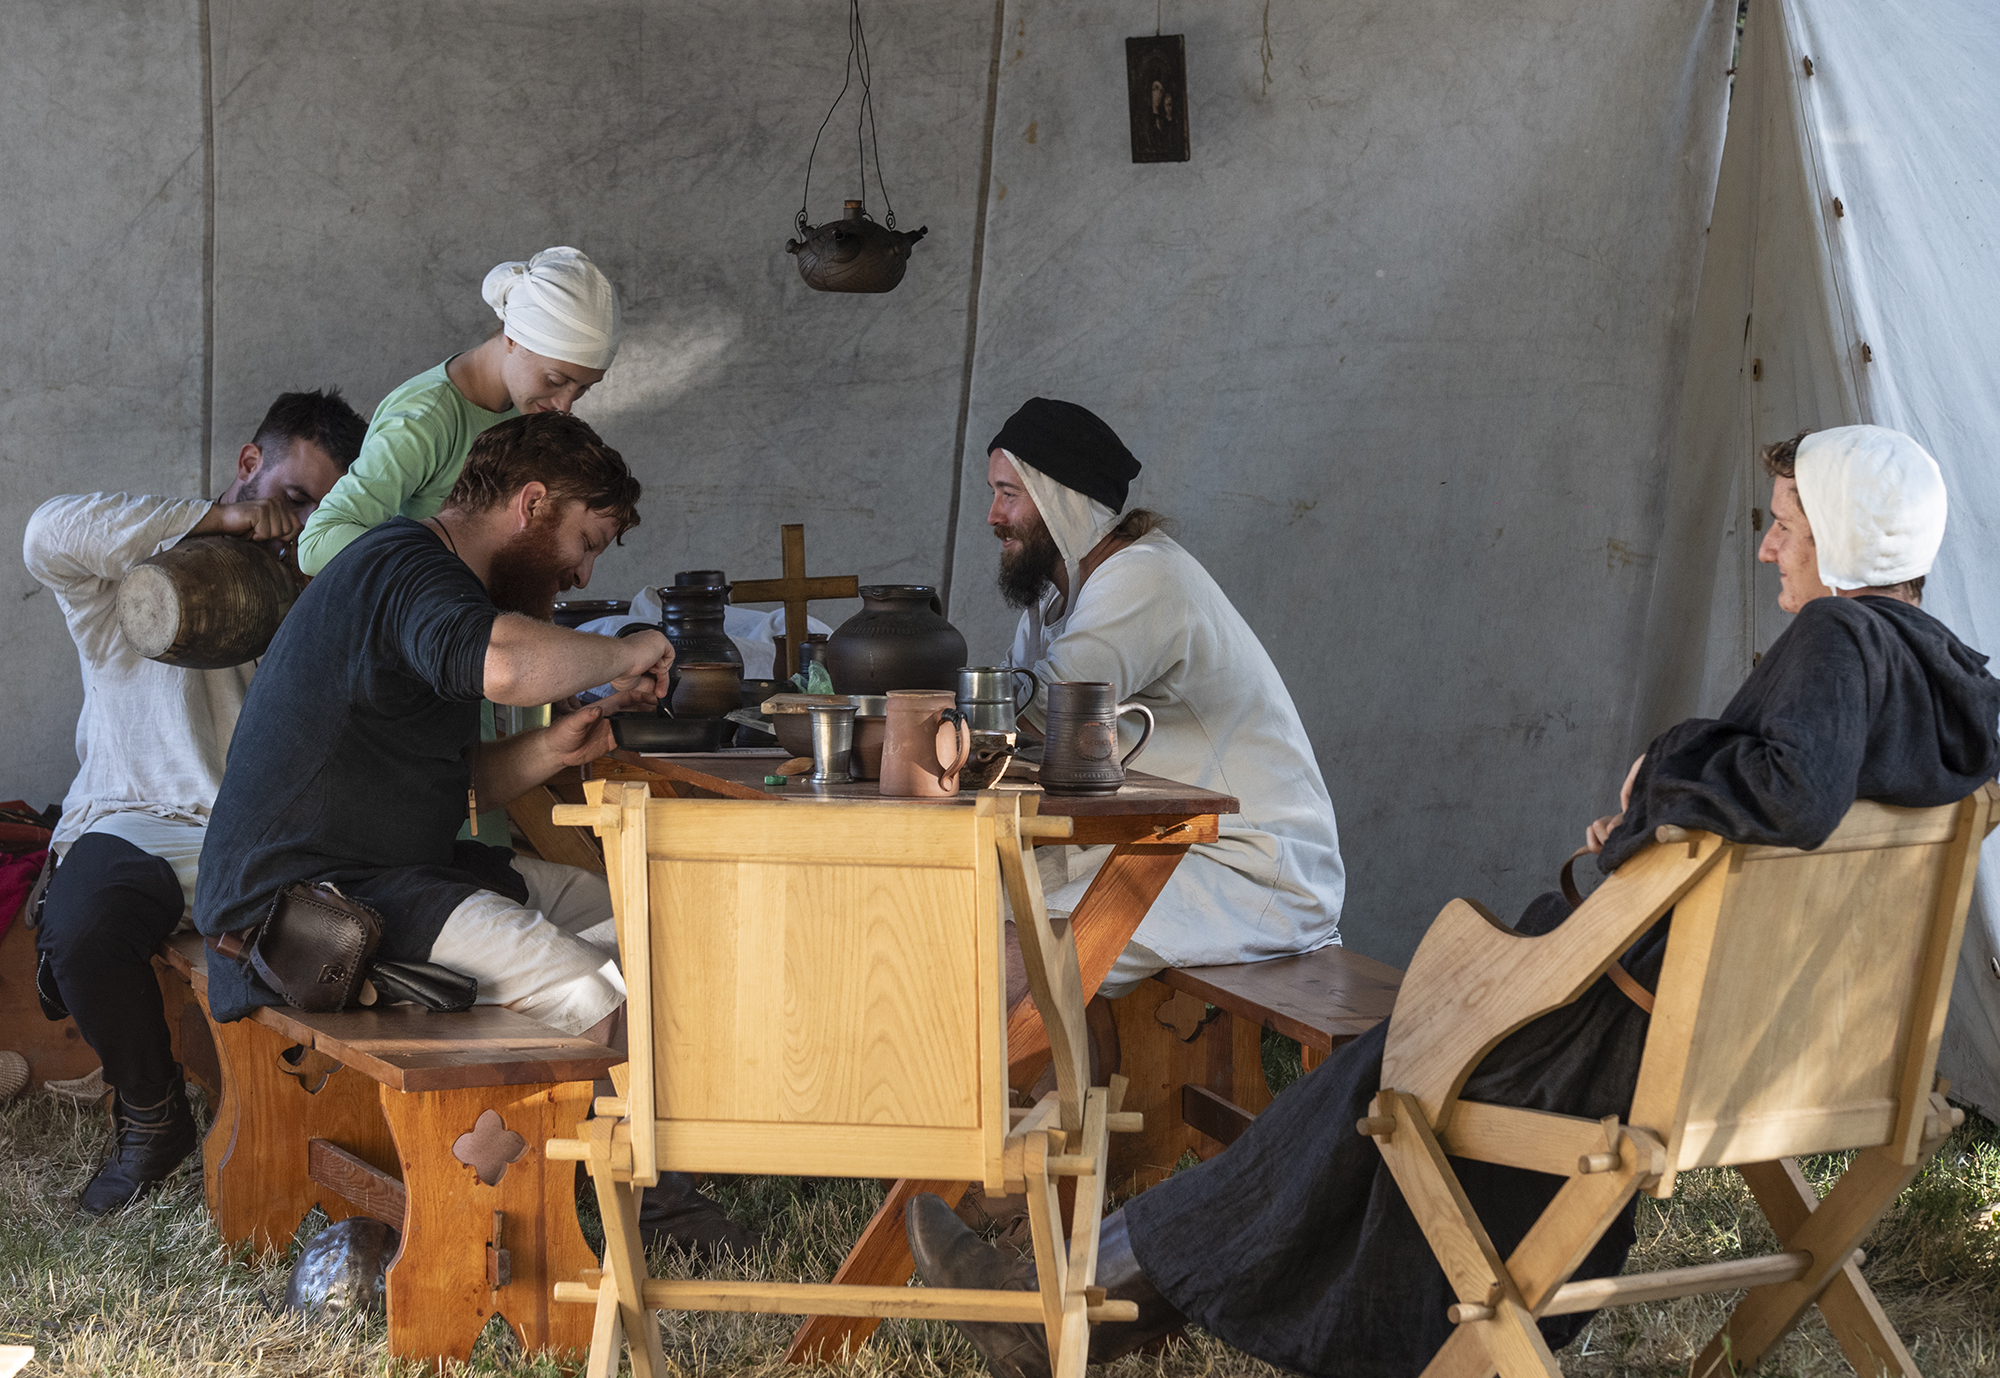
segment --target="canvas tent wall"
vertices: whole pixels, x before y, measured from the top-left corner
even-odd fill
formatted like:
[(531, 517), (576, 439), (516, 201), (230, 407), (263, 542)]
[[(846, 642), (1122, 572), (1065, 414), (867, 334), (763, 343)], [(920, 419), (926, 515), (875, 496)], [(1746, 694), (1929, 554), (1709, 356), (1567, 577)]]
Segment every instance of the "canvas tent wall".
[[(361, 407), (492, 327), (476, 287), (491, 264), (558, 242), (585, 247), (626, 294), (629, 351), (582, 407), (647, 483), (646, 523), (599, 563), (591, 593), (624, 593), (690, 566), (775, 575), (777, 524), (807, 521), (811, 572), (951, 583), (952, 614), (981, 658), (1006, 646), (983, 483), (985, 440), (1027, 395), (1071, 396), (1109, 417), (1148, 466), (1137, 497), (1166, 511), (1272, 651), (1320, 755), (1348, 860), (1347, 942), (1400, 961), (1441, 906), (1460, 894), (1518, 913), (1613, 795), (1628, 760), (1677, 406), (1722, 135), (1735, 0), (864, 0), (888, 181), (904, 223), (930, 225), (903, 285), (885, 298), (812, 294), (784, 252), (807, 149), (846, 55), (844, 6), (824, 0), (593, 0), (413, 6), (396, 0), (165, 0), (148, 5), (14, 6), (0, 70), (0, 178), (34, 214), (0, 218), (9, 324), (0, 351), (14, 366), (0, 410), (0, 502), (12, 540), (42, 496), (101, 485), (184, 493), (225, 466), (278, 389), (341, 382)], [(11, 734), (0, 780), (43, 803), (68, 781), (77, 666), (56, 611), (16, 564), (0, 612)], [(1194, 160), (1134, 166), (1125, 103), (1124, 39), (1161, 29), (1187, 35)], [(821, 148), (816, 216), (855, 186), (846, 134)]]
[[(1947, 0), (1919, 8), (1848, 0), (1751, 0), (1710, 231), (1679, 425), (1633, 736), (1641, 740), (1682, 716), (1714, 713), (1789, 619), (1776, 610), (1776, 576), (1754, 562), (1760, 531), (1751, 514), (1768, 507), (1769, 483), (1753, 460), (1757, 448), (1805, 429), (1869, 422), (1907, 431), (1929, 447), (1944, 471), (1952, 504), (1946, 539), (1923, 603), (1973, 647), (2000, 650), (2000, 572), (1991, 555), (2000, 511), (2000, 279), (2000, 94), (1989, 69), (2000, 48), (2000, 12), (1983, 0)], [(2000, 1113), (2000, 848), (1989, 843), (1962, 955), (1940, 1067), (1962, 1095), (1990, 1115)]]

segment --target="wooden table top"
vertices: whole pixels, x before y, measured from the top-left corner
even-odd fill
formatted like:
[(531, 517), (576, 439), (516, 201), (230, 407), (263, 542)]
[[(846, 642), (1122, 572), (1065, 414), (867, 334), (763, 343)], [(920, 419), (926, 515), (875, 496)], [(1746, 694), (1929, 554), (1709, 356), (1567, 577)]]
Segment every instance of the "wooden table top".
[[(1224, 815), (1241, 811), (1237, 798), (1135, 771), (1128, 771), (1126, 782), (1116, 793), (1093, 795), (1060, 795), (1043, 792), (1034, 779), (1033, 767), (1017, 762), (994, 788), (1002, 791), (1040, 794), (1040, 814), (1091, 818)], [(748, 749), (715, 753), (642, 755), (620, 751), (602, 760), (607, 767), (618, 761), (676, 778), (682, 770), (719, 779), (739, 788), (750, 787), (765, 796), (811, 802), (878, 803), (883, 801), (876, 780), (816, 785), (799, 776), (783, 787), (766, 787), (763, 778), (790, 755), (782, 750)], [(896, 799), (892, 802), (934, 804), (942, 807), (971, 806), (976, 796), (970, 791), (942, 799)]]

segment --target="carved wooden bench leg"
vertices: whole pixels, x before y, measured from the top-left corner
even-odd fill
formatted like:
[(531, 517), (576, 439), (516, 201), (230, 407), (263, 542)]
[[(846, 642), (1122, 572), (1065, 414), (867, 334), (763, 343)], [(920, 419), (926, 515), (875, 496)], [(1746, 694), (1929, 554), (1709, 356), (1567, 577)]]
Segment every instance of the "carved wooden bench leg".
[(1110, 1005), (1117, 1025), (1121, 1072), (1130, 1081), (1123, 1108), (1145, 1114), (1143, 1133), (1113, 1136), (1110, 1146), (1111, 1184), (1120, 1193), (1147, 1188), (1165, 1179), (1185, 1151), (1206, 1160), (1223, 1150), (1272, 1099), (1262, 1068), (1260, 1027), (1155, 980), (1148, 980)]
[[(326, 1138), (377, 1164), (393, 1163), (372, 1080), (307, 1052), (297, 1056), (298, 1045), (252, 1019), (210, 1025), (222, 1073), (222, 1093), (203, 1151), (204, 1183), (209, 1210), (226, 1244), (248, 1242), (259, 1251), (288, 1244), (305, 1214), (317, 1203), (336, 1221), (357, 1213), (344, 1200), (317, 1185), (309, 1176), (307, 1140), (314, 1137)], [(287, 1054), (294, 1053), (300, 1070), (291, 1072)]]
[(551, 1137), (573, 1137), (589, 1110), (593, 1086), (580, 1082), (404, 1093), (381, 1086), (380, 1103), (393, 1135), (408, 1203), (400, 1251), (387, 1272), (389, 1350), (393, 1356), (469, 1358), (475, 1339), (493, 1314), (504, 1315), (527, 1349), (588, 1350), (593, 1320), (591, 1308), (553, 1303), (552, 1286), (599, 1265), (580, 1232), (575, 1210), (576, 1164), (547, 1161), (542, 1148)]

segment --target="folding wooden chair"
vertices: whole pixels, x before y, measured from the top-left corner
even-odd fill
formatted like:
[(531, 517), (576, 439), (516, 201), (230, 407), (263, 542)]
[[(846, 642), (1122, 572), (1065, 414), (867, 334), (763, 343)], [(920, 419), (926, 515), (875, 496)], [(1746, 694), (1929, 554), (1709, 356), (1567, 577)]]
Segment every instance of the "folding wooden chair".
[[(1812, 852), (1728, 843), (1711, 834), (1669, 828), (1604, 882), (1558, 931), (1535, 938), (1516, 934), (1473, 903), (1454, 900), (1425, 937), (1405, 978), (1387, 1036), (1381, 1091), (1359, 1130), (1374, 1137), (1459, 1299), (1448, 1313), (1458, 1327), (1425, 1372), (1433, 1378), (1560, 1374), (1533, 1318), (1726, 1289), (1751, 1289), (1691, 1368), (1694, 1378), (1748, 1371), (1816, 1304), (1857, 1372), (1919, 1373), (1857, 1269), (1856, 1246), (1961, 1119), (1932, 1080), (1981, 842), (1994, 825), (1999, 794), (1991, 783), (1958, 804), (1918, 811), (1857, 802), (1830, 839)], [(1509, 1032), (1577, 998), (1670, 909), (1672, 926), (1628, 1126), (1464, 1101), (1457, 1095), (1475, 1066)], [(1574, 1283), (1568, 1278), (1637, 1190), (1668, 1198), (1680, 1170), (1728, 1165), (1740, 1170), (1784, 1250), (1764, 1257)], [(1569, 1179), (1514, 1252), (1503, 1262), (1451, 1170), (1446, 1155), (1529, 1168)], [(1861, 1149), (1824, 1201), (1797, 1170), (1796, 1155)]]
[[(1032, 795), (982, 793), (974, 806), (650, 799), (643, 784), (592, 782), (587, 805), (555, 809), (556, 823), (593, 826), (604, 846), (628, 991), (629, 1059), (578, 1140), (552, 1140), (548, 1156), (585, 1161), (598, 1194), (607, 1234), (604, 1269), (555, 1287), (557, 1301), (596, 1303), (590, 1375), (615, 1373), (622, 1332), (637, 1376), (666, 1374), (654, 1311), (666, 1308), (1043, 1323), (1056, 1374), (1082, 1375), (1091, 1321), (1137, 1318), (1133, 1304), (1106, 1300), (1094, 1285), (1107, 1130), (1139, 1128), (1119, 1107), (1124, 1085), (1088, 1086), (1084, 1000), (1072, 938), (1051, 928), (1031, 853), (1032, 837), (1068, 837), (1069, 819), (1036, 817)], [(1040, 1292), (649, 1279), (638, 1231), (638, 1192), (667, 1170), (965, 1180), (1028, 1196)], [(1000, 885), (1008, 890), (1032, 991), (1051, 1039), (1059, 1087), (1031, 1110), (1008, 1109)], [(1066, 1251), (1054, 1179), (1078, 1178)]]

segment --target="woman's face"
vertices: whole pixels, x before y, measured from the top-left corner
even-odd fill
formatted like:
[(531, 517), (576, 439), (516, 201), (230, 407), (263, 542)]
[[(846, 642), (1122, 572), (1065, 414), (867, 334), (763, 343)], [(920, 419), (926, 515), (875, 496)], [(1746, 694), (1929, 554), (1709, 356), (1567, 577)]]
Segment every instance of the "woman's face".
[(509, 338), (502, 366), (502, 374), (512, 405), (521, 413), (554, 411), (567, 414), (584, 394), (605, 376), (605, 370), (589, 368), (536, 354)]

